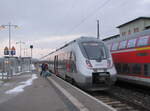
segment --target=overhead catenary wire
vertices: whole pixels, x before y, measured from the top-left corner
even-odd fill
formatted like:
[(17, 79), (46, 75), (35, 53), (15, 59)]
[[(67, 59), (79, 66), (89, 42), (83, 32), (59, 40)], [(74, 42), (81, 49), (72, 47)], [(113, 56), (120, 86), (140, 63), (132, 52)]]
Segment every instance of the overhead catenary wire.
[(68, 9), (65, 15), (64, 14), (64, 19), (70, 14), (72, 10), (76, 5), (75, 6), (76, 2), (75, 4), (76, 0), (73, 0), (71, 4), (70, 3), (70, 8), (68, 8)]
[[(96, 15), (94, 14), (98, 12), (97, 11), (105, 7), (111, 0), (106, 0), (104, 3), (99, 6), (86, 16), (76, 25), (66, 34), (71, 33), (75, 30), (82, 24), (87, 20), (94, 15)], [(75, 6), (74, 5), (76, 0), (74, 0), (71, 5), (70, 10), (70, 11), (67, 12), (64, 16), (65, 19), (69, 13), (70, 14), (71, 8), (72, 10)], [(42, 57), (41, 58), (41, 59), (46, 57), (46, 56), (50, 54), (50, 53)]]
[(71, 33), (75, 30), (82, 24), (87, 20), (94, 15), (96, 15), (94, 14), (98, 12), (97, 11), (105, 7), (111, 0), (106, 0), (105, 2), (98, 7), (85, 17), (76, 25), (68, 32)]
[[(68, 17), (73, 9), (76, 5), (76, 0), (73, 0), (69, 6), (70, 6), (67, 10), (65, 14), (64, 12), (63, 18), (61, 20), (63, 19), (64, 20)], [(63, 22), (59, 25), (63, 25), (62, 26), (66, 24)], [(57, 30), (54, 32), (57, 33)]]

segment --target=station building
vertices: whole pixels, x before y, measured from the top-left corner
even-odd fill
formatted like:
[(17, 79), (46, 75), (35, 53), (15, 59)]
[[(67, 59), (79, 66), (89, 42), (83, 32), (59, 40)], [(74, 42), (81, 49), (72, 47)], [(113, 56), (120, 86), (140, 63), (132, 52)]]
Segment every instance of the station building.
[(130, 35), (135, 33), (144, 31), (145, 30), (150, 29), (150, 17), (140, 17), (138, 18), (137, 18), (128, 22), (118, 26), (117, 28), (119, 28), (120, 35), (121, 37), (124, 36)]
[(105, 41), (107, 43), (111, 42), (115, 40), (120, 39), (121, 36), (122, 39), (126, 39), (127, 36), (132, 37), (132, 35), (135, 35), (140, 33), (138, 32), (142, 32), (146, 30), (150, 29), (150, 17), (139, 17), (135, 19), (130, 21), (116, 27), (119, 29), (119, 34), (108, 37), (102, 40)]

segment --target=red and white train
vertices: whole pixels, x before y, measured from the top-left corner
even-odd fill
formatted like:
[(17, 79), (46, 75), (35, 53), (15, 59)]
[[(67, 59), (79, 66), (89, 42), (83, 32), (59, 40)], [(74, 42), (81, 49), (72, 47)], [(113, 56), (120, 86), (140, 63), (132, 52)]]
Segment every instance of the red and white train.
[(112, 61), (112, 57), (110, 52), (104, 43), (104, 42), (93, 37), (81, 37), (77, 39), (72, 41), (53, 52), (50, 53), (41, 59), (45, 61), (50, 64), (49, 65), (52, 72), (58, 76), (72, 83), (74, 83), (83, 88), (87, 90), (93, 90), (91, 91), (98, 90), (107, 90), (115, 83), (116, 79), (116, 70), (114, 66)]
[(117, 70), (118, 76), (117, 74), (118, 80), (120, 80), (130, 82), (147, 86), (150, 86), (150, 30), (145, 30), (145, 31), (134, 34), (129, 36), (123, 37), (118, 36), (117, 38), (109, 38), (102, 40), (105, 41), (108, 45), (112, 54), (113, 60), (114, 63)]

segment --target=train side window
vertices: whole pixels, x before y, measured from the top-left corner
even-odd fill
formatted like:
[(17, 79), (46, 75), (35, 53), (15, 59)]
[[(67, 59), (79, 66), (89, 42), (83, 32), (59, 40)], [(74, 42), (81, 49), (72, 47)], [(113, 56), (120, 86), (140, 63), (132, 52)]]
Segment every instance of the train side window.
[(128, 41), (127, 48), (131, 48), (135, 47), (136, 41), (138, 39), (132, 39)]
[(123, 49), (127, 47), (126, 46), (127, 41), (126, 40), (121, 42), (120, 41), (119, 49)]
[(117, 50), (118, 46), (118, 43), (113, 43), (112, 48), (112, 50)]
[(135, 74), (141, 74), (141, 64), (133, 64), (132, 67), (132, 73)]
[(122, 68), (123, 66), (122, 71), (124, 73), (129, 73), (130, 72), (130, 68), (129, 64), (123, 64)]
[(149, 36), (144, 36), (146, 37), (140, 37), (137, 43), (137, 46), (143, 46), (148, 45), (148, 40)]
[(146, 76), (150, 76), (150, 64), (144, 64), (144, 75)]

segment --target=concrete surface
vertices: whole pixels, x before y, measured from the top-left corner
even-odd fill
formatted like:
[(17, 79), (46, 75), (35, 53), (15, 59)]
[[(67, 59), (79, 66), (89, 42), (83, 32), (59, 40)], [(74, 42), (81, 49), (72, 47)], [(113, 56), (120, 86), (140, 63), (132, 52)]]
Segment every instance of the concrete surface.
[(73, 87), (67, 83), (57, 77), (53, 75), (46, 79), (36, 74), (38, 78), (37, 78), (33, 81), (32, 85), (25, 87), (23, 92), (11, 94), (6, 94), (7, 91), (14, 88), (18, 87), (24, 83), (26, 83), (23, 81), (28, 81), (33, 77), (33, 73), (27, 73), (20, 76), (16, 76), (11, 80), (7, 83), (3, 84), (0, 88), (0, 111), (112, 111), (112, 109), (108, 107), (107, 106), (83, 93), (79, 90)]
[[(45, 79), (41, 77), (37, 77), (39, 78), (35, 80), (31, 86), (25, 88), (25, 91), (10, 98), (0, 103), (0, 111), (69, 111), (68, 108), (61, 99), (59, 95), (57, 94), (53, 88), (46, 79)], [(8, 97), (12, 95), (6, 95), (5, 93), (5, 97)]]

